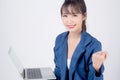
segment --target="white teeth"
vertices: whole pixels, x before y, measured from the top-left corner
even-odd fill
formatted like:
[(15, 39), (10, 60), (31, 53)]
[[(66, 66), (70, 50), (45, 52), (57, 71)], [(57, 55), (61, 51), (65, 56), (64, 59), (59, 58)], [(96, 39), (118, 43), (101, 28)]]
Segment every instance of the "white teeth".
[(76, 24), (72, 25), (69, 26), (76, 26)]

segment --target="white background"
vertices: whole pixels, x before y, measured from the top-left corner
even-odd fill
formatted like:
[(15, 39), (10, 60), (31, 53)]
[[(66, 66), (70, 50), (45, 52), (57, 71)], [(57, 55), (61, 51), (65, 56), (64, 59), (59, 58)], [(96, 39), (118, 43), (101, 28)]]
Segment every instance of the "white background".
[[(54, 43), (55, 39), (58, 34), (64, 31), (65, 31), (65, 29), (61, 21), (60, 13), (60, 9), (61, 5), (63, 2), (63, 0), (0, 0), (0, 80), (21, 80), (17, 71), (9, 56), (8, 55), (8, 50), (11, 45), (22, 63), (24, 67), (50, 67), (54, 70), (54, 61), (53, 63), (54, 55), (53, 51)], [(120, 70), (119, 68), (120, 64), (119, 60), (120, 56), (120, 33), (119, 29), (120, 25), (120, 15), (119, 17), (120, 12), (119, 5), (120, 1), (118, 0), (85, 0), (86, 2), (87, 7), (88, 11), (87, 20), (87, 31), (92, 35), (102, 42), (103, 48), (103, 50), (107, 50), (109, 52), (109, 56), (106, 62), (104, 63), (105, 65), (104, 80), (119, 80), (119, 74)]]

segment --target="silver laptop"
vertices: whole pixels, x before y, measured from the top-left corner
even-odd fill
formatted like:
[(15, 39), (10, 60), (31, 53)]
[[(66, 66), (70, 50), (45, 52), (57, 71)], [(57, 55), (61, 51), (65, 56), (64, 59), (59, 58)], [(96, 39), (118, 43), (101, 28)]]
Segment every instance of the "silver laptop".
[(24, 68), (20, 61), (17, 57), (13, 49), (11, 48), (9, 48), (8, 55), (9, 53), (10, 57), (15, 65), (18, 71), (24, 80), (56, 80), (56, 78), (51, 68), (50, 67), (36, 68)]

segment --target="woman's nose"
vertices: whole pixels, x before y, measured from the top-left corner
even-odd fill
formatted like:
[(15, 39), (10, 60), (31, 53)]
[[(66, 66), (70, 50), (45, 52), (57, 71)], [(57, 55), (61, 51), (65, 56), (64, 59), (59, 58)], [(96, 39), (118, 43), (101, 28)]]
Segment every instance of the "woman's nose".
[(67, 21), (68, 23), (72, 23), (73, 22), (71, 17), (69, 17)]

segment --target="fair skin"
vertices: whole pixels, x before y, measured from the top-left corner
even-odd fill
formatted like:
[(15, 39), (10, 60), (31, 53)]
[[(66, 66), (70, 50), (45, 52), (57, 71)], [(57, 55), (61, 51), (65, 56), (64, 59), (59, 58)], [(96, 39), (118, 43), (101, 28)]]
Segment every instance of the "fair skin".
[[(63, 11), (62, 16), (62, 20), (64, 25), (67, 29), (69, 31), (68, 40), (68, 58), (71, 59), (74, 52), (77, 46), (80, 41), (81, 37), (80, 37), (82, 29), (82, 24), (83, 20), (87, 19), (85, 18), (87, 17), (79, 13), (73, 14), (68, 14)], [(96, 52), (96, 53), (92, 55), (93, 66), (98, 73), (101, 66), (106, 59), (108, 55), (107, 52), (99, 51), (100, 52)]]
[(96, 52), (96, 53), (92, 55), (93, 66), (98, 73), (99, 71), (99, 70), (104, 61), (107, 59), (108, 55), (109, 54), (105, 51), (98, 51), (100, 52)]

